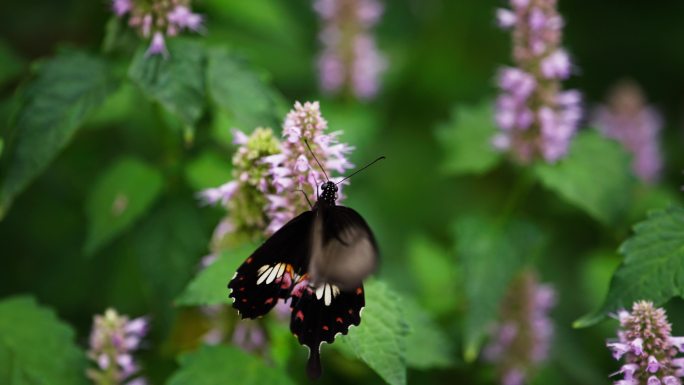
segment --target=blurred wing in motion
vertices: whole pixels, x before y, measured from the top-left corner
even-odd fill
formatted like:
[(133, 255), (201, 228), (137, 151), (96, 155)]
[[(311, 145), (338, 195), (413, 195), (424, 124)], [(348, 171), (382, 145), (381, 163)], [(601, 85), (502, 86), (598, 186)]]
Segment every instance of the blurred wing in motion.
[(343, 290), (352, 290), (361, 285), (362, 281), (377, 268), (378, 260), (378, 248), (372, 232), (365, 220), (353, 209), (342, 206), (330, 206), (315, 210), (311, 238), (311, 256), (309, 262), (308, 271), (312, 285), (317, 286), (323, 283), (333, 283)]

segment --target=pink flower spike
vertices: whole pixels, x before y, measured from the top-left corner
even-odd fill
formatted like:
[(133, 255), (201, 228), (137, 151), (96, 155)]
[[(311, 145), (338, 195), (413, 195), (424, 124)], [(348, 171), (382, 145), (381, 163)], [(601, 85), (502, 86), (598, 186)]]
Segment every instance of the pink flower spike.
[(621, 323), (617, 334), (620, 342), (610, 342), (606, 345), (612, 349), (615, 357), (626, 362), (618, 372), (611, 375), (624, 374), (624, 378), (614, 384), (629, 384), (642, 385), (646, 383), (650, 385), (681, 385), (679, 378), (682, 374), (679, 366), (684, 358), (676, 357), (678, 353), (671, 343), (671, 326), (668, 321), (664, 310), (653, 306), (652, 302), (640, 301), (634, 304), (631, 312), (620, 310), (619, 315)]

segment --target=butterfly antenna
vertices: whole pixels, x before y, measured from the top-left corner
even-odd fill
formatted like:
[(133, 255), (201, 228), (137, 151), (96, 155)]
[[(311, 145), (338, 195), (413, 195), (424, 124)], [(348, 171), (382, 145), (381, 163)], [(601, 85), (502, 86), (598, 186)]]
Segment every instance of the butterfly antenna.
[(312, 150), (306, 138), (304, 141), (312, 156), (316, 162), (326, 178), (327, 181), (329, 181), (329, 178), (326, 172)]
[(350, 175), (346, 177), (340, 181), (335, 184), (337, 185), (350, 178), (353, 176), (369, 167), (375, 163), (386, 158), (385, 156), (381, 156), (376, 159), (360, 169), (357, 170)]
[(312, 206), (311, 202), (308, 197), (305, 191), (301, 189), (299, 189), (295, 191), (297, 191), (301, 192), (305, 198), (309, 206), (313, 209), (313, 204)]

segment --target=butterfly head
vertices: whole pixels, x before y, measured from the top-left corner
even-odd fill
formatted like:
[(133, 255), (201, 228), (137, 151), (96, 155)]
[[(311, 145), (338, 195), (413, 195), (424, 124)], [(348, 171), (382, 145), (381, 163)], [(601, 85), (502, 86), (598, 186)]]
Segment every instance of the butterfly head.
[(319, 201), (322, 201), (329, 205), (334, 205), (337, 198), (337, 194), (338, 188), (333, 182), (327, 181), (321, 185), (321, 190), (322, 192), (319, 197)]

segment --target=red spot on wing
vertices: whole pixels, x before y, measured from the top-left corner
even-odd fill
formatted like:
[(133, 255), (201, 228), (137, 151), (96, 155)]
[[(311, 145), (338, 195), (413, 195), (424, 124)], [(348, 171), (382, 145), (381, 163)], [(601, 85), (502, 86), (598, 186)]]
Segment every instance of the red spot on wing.
[(252, 256), (251, 258), (250, 256), (246, 261), (245, 263), (247, 264), (251, 264), (253, 260)]
[(268, 298), (265, 302), (265, 304), (268, 304), (266, 305), (273, 303), (274, 299), (271, 297), (272, 298)]
[(239, 290), (240, 292), (244, 292), (245, 291), (245, 287), (240, 287)]
[(325, 325), (323, 325), (322, 328), (324, 331), (328, 331), (329, 329), (329, 327)]
[(348, 314), (351, 314), (349, 315), (353, 314), (353, 309), (349, 309), (348, 312)]
[(343, 319), (341, 317), (337, 317), (336, 320), (336, 322), (341, 323), (343, 323)]
[(301, 319), (299, 320), (304, 321), (304, 315), (302, 311), (300, 310), (298, 311), (297, 311), (296, 315), (296, 319)]
[(356, 289), (356, 293), (357, 295), (361, 295), (363, 293), (363, 289), (360, 287)]
[(244, 297), (241, 301), (244, 303), (247, 303), (247, 299), (245, 298)]

